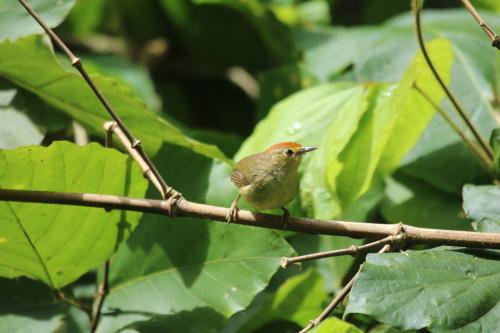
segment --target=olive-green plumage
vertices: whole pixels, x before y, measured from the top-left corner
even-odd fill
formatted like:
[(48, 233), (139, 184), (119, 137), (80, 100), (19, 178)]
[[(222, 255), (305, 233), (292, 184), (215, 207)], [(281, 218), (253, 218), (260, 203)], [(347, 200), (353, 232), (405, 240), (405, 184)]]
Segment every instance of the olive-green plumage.
[(263, 152), (248, 156), (239, 161), (236, 165), (231, 177), (232, 182), (238, 187), (239, 195), (234, 202), (228, 215), (228, 221), (233, 220), (237, 202), (240, 196), (257, 208), (264, 209), (284, 208), (293, 199), (297, 192), (299, 187), (299, 181), (298, 170), (303, 154), (317, 148), (310, 147), (303, 147), (299, 144), (292, 142), (284, 142), (273, 145)]

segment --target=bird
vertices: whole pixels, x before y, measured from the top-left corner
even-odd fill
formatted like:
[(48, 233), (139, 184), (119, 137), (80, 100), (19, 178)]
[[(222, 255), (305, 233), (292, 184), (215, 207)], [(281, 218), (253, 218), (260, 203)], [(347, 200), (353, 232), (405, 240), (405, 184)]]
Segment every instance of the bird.
[(246, 157), (237, 162), (231, 174), (231, 181), (238, 189), (238, 193), (235, 199), (232, 203), (226, 218), (228, 223), (236, 221), (238, 209), (237, 204), (241, 197), (253, 206), (259, 209), (270, 209), (281, 208), (284, 214), (282, 218), (283, 228), (286, 229), (289, 216), (288, 210), (285, 206), (292, 200), (298, 191), (299, 187), (299, 179), (298, 170), (303, 155), (318, 148), (303, 146), (299, 143), (287, 141), (274, 144), (264, 151)]

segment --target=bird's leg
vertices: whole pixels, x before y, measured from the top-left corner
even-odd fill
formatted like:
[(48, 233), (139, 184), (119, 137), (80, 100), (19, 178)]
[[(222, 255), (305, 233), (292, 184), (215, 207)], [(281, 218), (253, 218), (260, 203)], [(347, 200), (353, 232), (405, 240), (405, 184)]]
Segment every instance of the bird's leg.
[(234, 201), (233, 201), (231, 205), (228, 213), (226, 216), (226, 221), (229, 223), (236, 221), (237, 214), (238, 210), (237, 204), (242, 195), (238, 194)]
[(283, 207), (280, 208), (283, 210), (283, 214), (281, 222), (282, 222), (282, 226), (283, 230), (286, 230), (288, 226), (289, 216), (290, 218), (289, 210), (287, 208)]

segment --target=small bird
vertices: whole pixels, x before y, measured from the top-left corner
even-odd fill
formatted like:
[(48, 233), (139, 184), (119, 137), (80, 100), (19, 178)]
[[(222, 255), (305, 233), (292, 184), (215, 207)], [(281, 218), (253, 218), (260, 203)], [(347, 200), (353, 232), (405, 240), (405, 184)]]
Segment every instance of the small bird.
[(286, 228), (289, 215), (288, 211), (285, 207), (295, 196), (299, 187), (299, 181), (298, 170), (303, 154), (318, 149), (315, 147), (304, 147), (297, 143), (293, 142), (282, 142), (273, 145), (263, 152), (248, 156), (240, 160), (236, 165), (231, 175), (231, 180), (236, 186), (239, 192), (232, 204), (226, 219), (229, 223), (236, 220), (238, 210), (237, 205), (238, 201), (242, 197), (249, 203), (259, 209), (269, 209), (280, 208), (284, 211), (283, 220), (283, 227)]

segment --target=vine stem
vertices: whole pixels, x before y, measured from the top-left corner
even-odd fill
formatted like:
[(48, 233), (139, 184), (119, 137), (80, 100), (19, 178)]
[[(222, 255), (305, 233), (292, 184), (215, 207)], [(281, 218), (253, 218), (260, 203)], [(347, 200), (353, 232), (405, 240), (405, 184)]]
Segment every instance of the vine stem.
[(496, 47), (499, 51), (500, 49), (500, 38), (486, 23), (475, 9), (473, 5), (467, 0), (462, 0), (462, 2), (466, 8), (470, 13), (485, 33), (490, 41), (491, 41), (493, 47)]
[[(315, 327), (320, 324), (323, 320), (327, 318), (330, 314), (343, 300), (349, 293), (353, 285), (359, 276), (363, 265), (361, 265), (356, 273), (344, 287), (327, 306), (320, 315), (313, 320), (311, 320), (307, 326), (302, 329), (299, 333), (304, 333)], [(391, 247), (388, 243), (377, 253), (384, 253), (389, 251)]]
[[(415, 227), (407, 225), (341, 221), (290, 217), (286, 230), (305, 233), (344, 236), (355, 238), (382, 238), (399, 233), (400, 227), (404, 228), (406, 242), (433, 245), (447, 245), (468, 247), (500, 249), (500, 235), (493, 233), (484, 233)], [(227, 223), (226, 218), (230, 208), (202, 204), (189, 201), (185, 199), (176, 201), (174, 197), (164, 200), (157, 200), (98, 194), (58, 192), (0, 189), (0, 200), (7, 201), (26, 202), (83, 206), (136, 211), (145, 212), (168, 216), (172, 216), (175, 210), (178, 217), (193, 217), (202, 221), (211, 220)], [(247, 210), (239, 210), (234, 223), (249, 226), (283, 230), (282, 215), (276, 215), (252, 212)]]
[(412, 6), (414, 14), (414, 21), (418, 44), (421, 51), (427, 64), (434, 76), (454, 107), (454, 108), (460, 116), (482, 148), (488, 158), (489, 164), (493, 161), (493, 152), (478, 130), (459, 103), (457, 99), (448, 88), (437, 71), (428, 53), (424, 43), (420, 17), (421, 11), (421, 3), (417, 0), (412, 0)]

